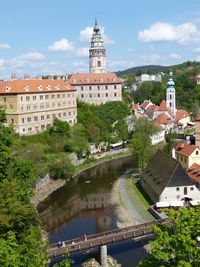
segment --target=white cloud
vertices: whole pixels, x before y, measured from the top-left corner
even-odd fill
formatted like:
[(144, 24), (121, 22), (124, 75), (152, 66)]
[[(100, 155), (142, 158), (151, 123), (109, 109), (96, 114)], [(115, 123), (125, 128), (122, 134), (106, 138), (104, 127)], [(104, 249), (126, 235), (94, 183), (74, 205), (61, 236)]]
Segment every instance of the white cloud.
[(89, 48), (88, 47), (84, 47), (82, 48), (78, 48), (76, 51), (76, 55), (80, 57), (88, 57), (89, 55)]
[(174, 53), (170, 53), (169, 56), (171, 59), (180, 59), (181, 57), (181, 55)]
[(186, 44), (191, 41), (199, 39), (199, 37), (200, 33), (198, 31), (196, 27), (193, 23), (187, 23), (181, 24), (176, 26), (171, 24), (158, 22), (150, 26), (150, 28), (142, 31), (139, 31), (139, 40), (143, 41), (144, 42), (152, 42), (171, 41), (175, 41), (179, 43), (180, 44)]
[(78, 67), (88, 67), (88, 65), (85, 61), (81, 60), (80, 61), (76, 61), (72, 63), (72, 66), (77, 68)]
[(160, 55), (159, 55), (154, 54), (150, 55), (149, 61), (151, 62), (149, 63), (155, 63), (160, 59)]
[(2, 67), (4, 65), (5, 61), (4, 59), (0, 59), (0, 67)]
[(41, 52), (35, 51), (31, 51), (29, 52), (24, 54), (20, 56), (19, 57), (20, 60), (40, 60), (45, 58), (45, 57)]
[(8, 44), (0, 44), (0, 49), (9, 49), (10, 47), (10, 45)]
[(197, 48), (192, 51), (196, 52), (200, 52), (200, 48)]
[[(89, 43), (91, 40), (93, 32), (93, 27), (86, 27), (86, 28), (80, 31), (79, 38), (80, 42), (85, 43)], [(114, 40), (113, 40), (108, 36), (104, 34), (105, 29), (104, 27), (100, 27), (100, 31), (102, 35), (102, 38), (105, 44), (113, 44), (114, 42)]]
[(49, 51), (56, 52), (69, 52), (73, 50), (74, 48), (72, 43), (68, 40), (64, 38), (63, 38), (60, 40), (55, 42), (51, 45), (48, 48)]
[(200, 62), (200, 56), (197, 56), (195, 59), (195, 61)]

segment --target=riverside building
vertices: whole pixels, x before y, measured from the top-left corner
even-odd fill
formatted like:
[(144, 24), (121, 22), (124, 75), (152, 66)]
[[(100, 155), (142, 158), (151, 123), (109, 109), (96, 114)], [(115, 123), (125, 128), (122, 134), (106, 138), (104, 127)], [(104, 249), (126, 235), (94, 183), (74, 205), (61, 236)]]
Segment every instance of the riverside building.
[(23, 80), (1, 81), (0, 84), (0, 104), (6, 111), (7, 124), (13, 124), (16, 133), (23, 135), (35, 134), (44, 131), (47, 126), (51, 126), (54, 118), (58, 118), (59, 120), (66, 121), (71, 125), (76, 124), (77, 118), (76, 91), (74, 87), (62, 80), (53, 80), (45, 79), (29, 80), (25, 79)]

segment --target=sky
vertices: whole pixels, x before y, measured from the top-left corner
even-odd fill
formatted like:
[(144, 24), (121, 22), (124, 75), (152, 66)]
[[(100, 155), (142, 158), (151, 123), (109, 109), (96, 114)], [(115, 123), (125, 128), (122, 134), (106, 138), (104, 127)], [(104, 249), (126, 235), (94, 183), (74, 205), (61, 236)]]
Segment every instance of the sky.
[(188, 60), (193, 60), (200, 61), (200, 0), (102, 0), (19, 0), (15, 1), (11, 0), (1, 1), (0, 26), (0, 78), (9, 79), (12, 73), (16, 73), (18, 77), (22, 77), (26, 73), (32, 76), (51, 74), (65, 74), (89, 71), (89, 60), (88, 53), (93, 26), (96, 17), (102, 33), (107, 57), (107, 71), (116, 71), (138, 66), (153, 64), (166, 65), (171, 65), (184, 62)]

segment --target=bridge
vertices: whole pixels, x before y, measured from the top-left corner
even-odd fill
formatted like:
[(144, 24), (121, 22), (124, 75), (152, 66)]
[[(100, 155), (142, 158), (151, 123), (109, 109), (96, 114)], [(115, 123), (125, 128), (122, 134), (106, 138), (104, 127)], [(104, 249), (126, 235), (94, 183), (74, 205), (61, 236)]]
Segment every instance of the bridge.
[[(99, 247), (104, 247), (104, 251), (106, 246), (106, 245), (134, 238), (141, 237), (148, 235), (153, 233), (153, 230), (151, 226), (152, 226), (153, 222), (148, 222), (150, 223), (145, 223), (128, 227), (125, 227), (120, 229), (116, 229), (109, 231), (91, 235), (87, 236), (87, 240), (82, 237), (65, 241), (64, 242), (64, 246), (60, 247), (59, 248), (57, 243), (51, 244), (50, 248), (48, 251), (48, 256), (49, 260), (50, 260), (56, 257), (63, 256), (67, 251), (71, 254), (78, 252), (84, 251)], [(155, 222), (158, 224), (169, 224), (170, 220), (168, 218), (164, 219), (158, 220)], [(106, 252), (103, 253), (107, 253), (107, 249), (106, 247)]]

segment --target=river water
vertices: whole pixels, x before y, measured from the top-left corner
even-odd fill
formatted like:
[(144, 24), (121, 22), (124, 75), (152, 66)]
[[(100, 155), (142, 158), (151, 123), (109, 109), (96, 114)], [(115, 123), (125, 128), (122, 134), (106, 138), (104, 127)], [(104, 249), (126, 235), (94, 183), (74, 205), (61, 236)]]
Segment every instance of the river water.
[[(65, 240), (80, 237), (87, 233), (87, 235), (106, 231), (117, 228), (116, 219), (112, 212), (112, 208), (110, 204), (110, 195), (114, 183), (123, 173), (134, 171), (134, 162), (132, 157), (127, 157), (106, 162), (85, 171), (75, 177), (75, 179), (69, 182), (63, 187), (52, 193), (48, 199), (41, 204), (40, 204), (38, 209), (43, 225), (49, 234), (49, 239), (50, 243), (54, 243), (60, 240)], [(134, 241), (127, 241), (108, 246), (108, 253), (116, 259), (124, 267), (132, 267), (137, 266), (138, 263), (146, 254), (145, 250), (137, 245)], [(98, 252), (96, 249), (90, 252), (73, 254), (71, 257), (74, 262), (72, 266), (80, 267), (82, 262), (92, 255), (97, 256)]]

